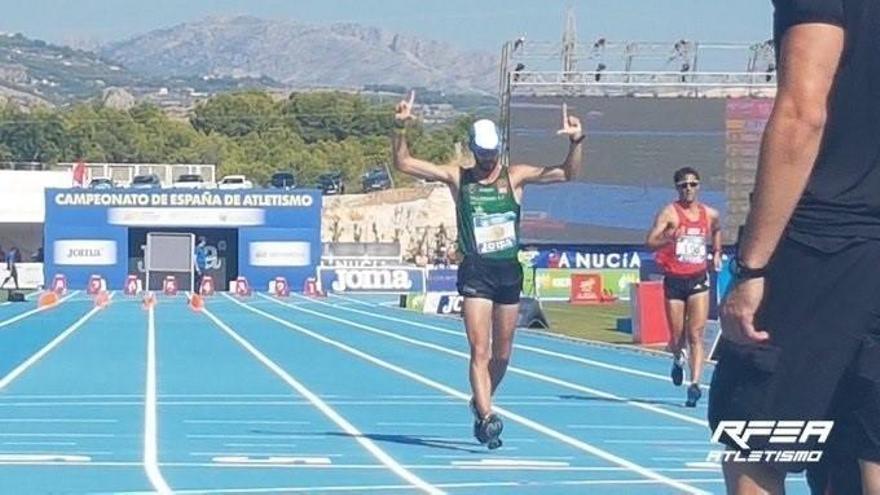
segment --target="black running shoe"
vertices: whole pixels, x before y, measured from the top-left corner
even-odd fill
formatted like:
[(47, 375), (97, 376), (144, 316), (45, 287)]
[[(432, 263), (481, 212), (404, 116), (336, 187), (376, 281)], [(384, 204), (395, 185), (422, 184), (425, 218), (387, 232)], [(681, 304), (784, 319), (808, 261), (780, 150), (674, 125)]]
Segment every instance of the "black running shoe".
[(684, 373), (684, 366), (686, 363), (686, 357), (685, 352), (686, 351), (682, 350), (678, 358), (673, 358), (673, 362), (670, 374), (672, 381), (675, 386), (679, 386), (683, 383)]
[(699, 384), (694, 383), (688, 387), (687, 392), (687, 400), (685, 405), (688, 407), (696, 407), (697, 403), (701, 397), (702, 393)]
[(474, 419), (473, 426), (473, 434), (476, 439), (482, 444), (487, 443), (481, 438), (480, 431), (481, 419), (476, 407), (475, 400), (472, 396), (469, 402), (469, 409), (472, 414)]
[(491, 451), (502, 446), (502, 442), (500, 436), (503, 430), (503, 422), (496, 414), (490, 414), (489, 416), (480, 422), (479, 434), (478, 438), (483, 444), (484, 442)]

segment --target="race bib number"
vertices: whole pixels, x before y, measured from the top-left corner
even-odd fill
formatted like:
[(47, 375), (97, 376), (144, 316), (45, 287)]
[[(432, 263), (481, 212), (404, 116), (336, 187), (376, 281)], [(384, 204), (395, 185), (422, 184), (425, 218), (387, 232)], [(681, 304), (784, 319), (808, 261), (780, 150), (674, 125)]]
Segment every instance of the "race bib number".
[(517, 241), (516, 232), (516, 215), (512, 212), (497, 214), (474, 216), (474, 231), (477, 248), (479, 254), (490, 254), (506, 250), (516, 246)]
[(676, 258), (680, 262), (690, 264), (702, 264), (706, 263), (707, 253), (705, 238), (702, 236), (684, 235), (676, 238), (675, 251)]

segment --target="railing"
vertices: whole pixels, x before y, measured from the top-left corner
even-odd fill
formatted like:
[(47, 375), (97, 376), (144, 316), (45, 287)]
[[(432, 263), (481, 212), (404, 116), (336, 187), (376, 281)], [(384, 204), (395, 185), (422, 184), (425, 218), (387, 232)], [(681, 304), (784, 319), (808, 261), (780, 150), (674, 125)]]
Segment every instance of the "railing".
[(638, 96), (683, 96), (706, 97), (758, 96), (771, 97), (775, 95), (776, 85), (776, 75), (772, 72), (653, 72), (592, 71), (574, 72), (550, 71), (517, 71), (509, 73), (511, 94), (516, 95), (550, 96), (577, 95)]

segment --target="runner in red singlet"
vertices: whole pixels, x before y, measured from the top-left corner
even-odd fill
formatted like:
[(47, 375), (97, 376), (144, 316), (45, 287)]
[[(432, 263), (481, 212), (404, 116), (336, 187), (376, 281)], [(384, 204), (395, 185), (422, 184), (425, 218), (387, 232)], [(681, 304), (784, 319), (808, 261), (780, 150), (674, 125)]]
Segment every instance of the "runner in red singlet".
[[(667, 315), (672, 335), (667, 349), (673, 354), (672, 381), (677, 386), (682, 384), (684, 376), (684, 366), (689, 360), (691, 383), (687, 391), (687, 406), (695, 407), (702, 394), (699, 383), (704, 359), (703, 335), (709, 311), (709, 292), (707, 243), (711, 236), (714, 268), (719, 271), (721, 260), (721, 238), (719, 213), (714, 209), (700, 203), (697, 199), (700, 181), (699, 173), (689, 166), (675, 172), (674, 181), (680, 198), (661, 210), (647, 238), (647, 246), (654, 251), (658, 264), (663, 268)], [(691, 352), (686, 352), (685, 343)]]

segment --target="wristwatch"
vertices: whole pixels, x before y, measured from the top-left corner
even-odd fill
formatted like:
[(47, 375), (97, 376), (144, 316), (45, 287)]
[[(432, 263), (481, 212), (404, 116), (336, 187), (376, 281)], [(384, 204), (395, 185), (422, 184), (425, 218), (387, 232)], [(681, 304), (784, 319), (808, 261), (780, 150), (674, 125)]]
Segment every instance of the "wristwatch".
[(749, 280), (753, 279), (764, 278), (768, 271), (768, 267), (766, 266), (759, 268), (752, 268), (745, 265), (740, 258), (736, 258), (734, 263), (731, 263), (730, 268), (733, 275), (736, 280)]

